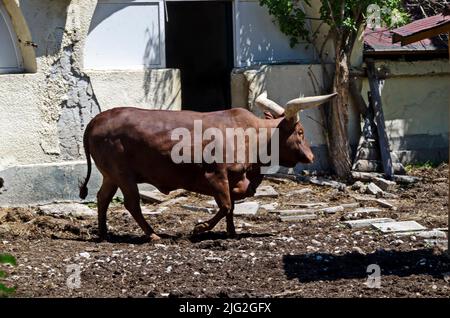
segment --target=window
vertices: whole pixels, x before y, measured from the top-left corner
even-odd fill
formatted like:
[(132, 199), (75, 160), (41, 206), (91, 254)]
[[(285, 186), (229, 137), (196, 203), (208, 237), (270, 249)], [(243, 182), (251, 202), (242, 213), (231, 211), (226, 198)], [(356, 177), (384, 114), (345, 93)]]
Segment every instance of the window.
[(9, 15), (0, 0), (0, 66), (0, 73), (11, 73), (18, 72), (22, 71), (22, 60), (15, 33), (11, 23)]
[(274, 18), (269, 14), (267, 8), (260, 6), (259, 1), (253, 0), (235, 0), (235, 17), (236, 21), (235, 30), (236, 63), (238, 67), (247, 66), (254, 64), (291, 62), (312, 63), (315, 59), (315, 53), (313, 45), (308, 45), (306, 42), (297, 44), (294, 48), (289, 47), (289, 38), (284, 35), (273, 21)]
[(164, 5), (162, 1), (150, 1), (136, 0), (132, 1), (120, 0), (99, 0), (93, 16), (88, 36), (86, 42), (84, 57), (84, 65), (86, 69), (112, 70), (156, 68), (165, 66), (164, 37)]

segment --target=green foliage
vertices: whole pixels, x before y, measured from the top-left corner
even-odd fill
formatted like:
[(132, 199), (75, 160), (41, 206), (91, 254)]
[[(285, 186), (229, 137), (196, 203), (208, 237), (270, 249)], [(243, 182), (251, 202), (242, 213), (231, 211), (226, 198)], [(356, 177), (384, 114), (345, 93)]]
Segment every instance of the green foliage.
[[(16, 260), (13, 255), (7, 254), (0, 254), (0, 264), (10, 264), (15, 266), (16, 264)], [(6, 297), (14, 292), (15, 292), (15, 288), (10, 288), (6, 287), (3, 283), (0, 283), (0, 297)], [(5, 272), (0, 270), (0, 278), (2, 278), (6, 277), (6, 273)]]
[(426, 161), (426, 162), (411, 164), (406, 165), (405, 168), (406, 172), (409, 173), (416, 169), (432, 169), (437, 167), (438, 165), (429, 161)]
[[(364, 24), (368, 21), (367, 9), (369, 5), (376, 5), (381, 10), (377, 10), (381, 21), (388, 26), (398, 26), (408, 22), (408, 16), (402, 9), (402, 0), (321, 0), (320, 15), (320, 20), (329, 25), (336, 36), (347, 37), (357, 32), (360, 26)], [(312, 42), (314, 35), (309, 32), (306, 22), (308, 18), (302, 9), (301, 4), (311, 6), (310, 0), (259, 0), (261, 6), (266, 6), (270, 14), (273, 16), (281, 31), (289, 37), (292, 48), (302, 40)], [(343, 38), (344, 41), (348, 39)]]

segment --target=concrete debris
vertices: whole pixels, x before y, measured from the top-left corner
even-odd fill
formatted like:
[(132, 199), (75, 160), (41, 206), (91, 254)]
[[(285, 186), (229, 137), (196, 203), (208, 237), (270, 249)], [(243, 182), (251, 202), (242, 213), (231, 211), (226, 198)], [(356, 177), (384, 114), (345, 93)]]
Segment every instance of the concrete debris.
[(370, 207), (366, 207), (368, 208), (358, 208), (353, 211), (353, 213), (360, 213), (364, 214), (369, 213), (373, 213), (382, 212), (382, 209)]
[(279, 205), (277, 202), (272, 202), (274, 203), (265, 204), (261, 205), (261, 208), (265, 209), (267, 211), (271, 212), (275, 210)]
[(60, 216), (81, 218), (86, 217), (93, 217), (97, 215), (97, 212), (91, 209), (87, 206), (82, 204), (76, 203), (58, 203), (56, 204), (43, 205), (38, 207), (38, 213), (48, 215)]
[(318, 210), (322, 212), (324, 213), (331, 214), (333, 214), (339, 212), (345, 211), (343, 206), (335, 206), (333, 207), (329, 207), (321, 209)]
[(255, 194), (253, 195), (256, 197), (276, 197), (279, 195), (278, 193), (272, 186), (268, 185), (269, 186), (262, 186), (258, 187)]
[(317, 202), (313, 203), (286, 203), (286, 205), (294, 206), (302, 208), (313, 208), (326, 207), (327, 205), (326, 203), (320, 202)]
[(189, 205), (182, 205), (182, 207), (188, 210), (194, 211), (197, 212), (202, 212), (211, 213), (209, 214), (214, 213), (215, 209), (212, 208), (200, 207)]
[(307, 214), (303, 215), (296, 215), (280, 216), (280, 220), (283, 222), (293, 222), (307, 220), (317, 219), (319, 217), (315, 214)]
[(373, 179), (373, 183), (375, 183), (378, 187), (384, 191), (392, 191), (394, 190), (396, 186), (396, 182), (394, 181), (387, 180), (383, 178), (382, 178), (377, 177)]
[(420, 231), (425, 230), (426, 228), (418, 223), (414, 221), (397, 221), (392, 222), (376, 223), (370, 225), (383, 233), (403, 232)]
[(258, 212), (259, 206), (260, 206), (258, 202), (252, 202), (254, 201), (250, 202), (245, 202), (237, 204), (235, 204), (235, 206), (233, 214), (236, 215), (254, 215)]
[(376, 224), (386, 222), (394, 222), (394, 220), (390, 218), (370, 218), (372, 219), (368, 219), (354, 220), (342, 222), (351, 228), (362, 228), (371, 226), (372, 224)]
[(139, 194), (141, 198), (144, 202), (154, 203), (158, 203), (158, 204), (163, 202), (169, 200), (170, 197), (156, 190), (152, 191), (142, 191), (142, 189), (139, 193)]
[(278, 213), (281, 215), (299, 215), (312, 214), (316, 211), (315, 210), (307, 209), (287, 209), (285, 210), (276, 210), (272, 212), (277, 213)]
[(375, 183), (372, 182), (367, 186), (366, 193), (374, 195), (380, 194), (384, 191), (378, 187)]
[(303, 195), (308, 194), (313, 192), (312, 189), (308, 188), (302, 188), (304, 189), (295, 190), (286, 194), (286, 196), (299, 195)]
[(327, 179), (319, 177), (301, 177), (313, 184), (323, 186), (330, 186), (330, 187), (338, 189), (342, 191), (345, 191), (346, 187), (347, 186), (343, 183), (332, 180)]

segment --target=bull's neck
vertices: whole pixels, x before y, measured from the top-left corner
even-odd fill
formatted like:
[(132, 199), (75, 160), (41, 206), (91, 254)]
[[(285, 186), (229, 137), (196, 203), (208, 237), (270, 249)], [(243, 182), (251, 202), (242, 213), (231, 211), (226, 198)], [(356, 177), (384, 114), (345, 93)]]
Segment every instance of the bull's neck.
[(280, 124), (284, 117), (280, 117), (282, 118), (272, 119), (259, 119), (259, 128), (267, 128), (267, 131), (269, 139), (268, 140), (270, 139), (271, 135), (271, 129), (269, 128), (275, 128), (279, 127)]

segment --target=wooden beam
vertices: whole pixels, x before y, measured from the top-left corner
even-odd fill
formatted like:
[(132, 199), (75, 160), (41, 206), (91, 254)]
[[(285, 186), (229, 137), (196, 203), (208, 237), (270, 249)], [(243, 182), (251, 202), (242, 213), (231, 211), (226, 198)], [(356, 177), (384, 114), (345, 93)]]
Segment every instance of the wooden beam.
[(387, 137), (382, 106), (380, 83), (376, 76), (375, 67), (373, 60), (366, 60), (370, 89), (370, 95), (369, 101), (373, 107), (374, 113), (375, 122), (377, 129), (379, 143), (380, 147), (381, 159), (383, 165), (383, 169), (387, 179), (392, 179), (394, 172), (390, 150), (389, 142)]
[(407, 36), (403, 36), (394, 32), (393, 33), (393, 43), (400, 42), (402, 46), (410, 44), (418, 41), (436, 36), (440, 35), (438, 34), (446, 33), (450, 31), (450, 23), (445, 23), (445, 24), (437, 26), (427, 30), (421, 31), (411, 35)]

